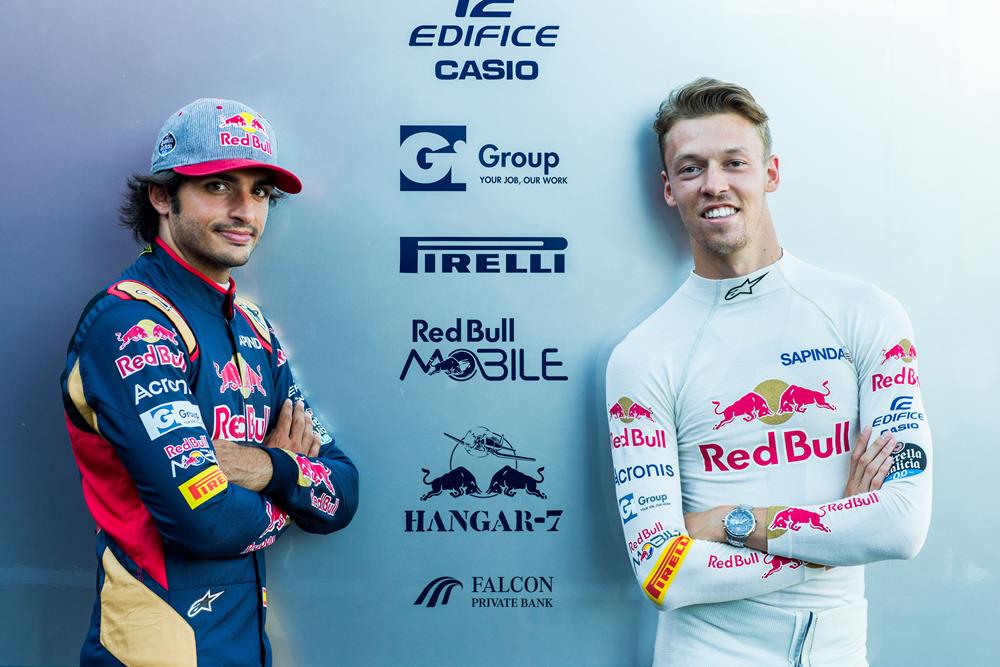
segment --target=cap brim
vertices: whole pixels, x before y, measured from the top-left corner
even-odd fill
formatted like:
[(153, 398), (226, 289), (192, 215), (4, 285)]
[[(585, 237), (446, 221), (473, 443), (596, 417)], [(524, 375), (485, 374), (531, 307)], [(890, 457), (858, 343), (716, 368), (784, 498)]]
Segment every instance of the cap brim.
[(187, 176), (206, 176), (232, 170), (238, 170), (256, 168), (264, 169), (273, 172), (275, 176), (274, 185), (281, 190), (290, 194), (299, 193), (302, 189), (301, 181), (293, 173), (277, 166), (247, 159), (223, 159), (188, 165), (173, 167), (174, 172)]

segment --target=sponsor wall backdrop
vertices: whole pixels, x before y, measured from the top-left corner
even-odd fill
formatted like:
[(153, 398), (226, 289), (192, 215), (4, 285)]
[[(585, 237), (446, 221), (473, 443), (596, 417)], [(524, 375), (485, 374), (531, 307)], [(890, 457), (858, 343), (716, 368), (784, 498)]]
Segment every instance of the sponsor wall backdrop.
[(261, 248), (236, 279), (276, 324), (302, 386), (361, 471), (362, 506), (349, 530), (321, 540), (298, 532), (269, 549), (269, 633), (281, 665), (646, 665), (651, 657), (656, 611), (639, 593), (623, 543), (612, 476), (603, 388), (604, 365), (615, 342), (670, 295), (691, 268), (680, 220), (662, 203), (655, 138), (648, 128), (659, 100), (673, 87), (705, 74), (746, 84), (769, 113), (784, 180), (769, 202), (784, 246), (807, 261), (878, 284), (903, 301), (921, 341), (922, 383), (937, 450), (935, 515), (927, 545), (916, 560), (869, 566), (870, 657), (874, 665), (981, 664), (998, 648), (992, 625), (997, 597), (993, 454), (998, 320), (989, 273), (1000, 233), (988, 217), (993, 206), (997, 59), (995, 7), (974, 2), (577, 2), (554, 0), (298, 3), (292, 15), (251, 0), (237, 6), (177, 1), (170, 8), (105, 2), (12, 4), (1, 27), (3, 243), (0, 252), (8, 296), (3, 334), (7, 449), (0, 479), (6, 516), (0, 563), (0, 664), (74, 664), (94, 600), (93, 534), (65, 433), (57, 385), (67, 339), (85, 301), (133, 259), (138, 249), (113, 220), (126, 174), (146, 171), (155, 133), (167, 114), (198, 96), (237, 97), (268, 116), (280, 135), (282, 159), (304, 178), (305, 192), (273, 210)]

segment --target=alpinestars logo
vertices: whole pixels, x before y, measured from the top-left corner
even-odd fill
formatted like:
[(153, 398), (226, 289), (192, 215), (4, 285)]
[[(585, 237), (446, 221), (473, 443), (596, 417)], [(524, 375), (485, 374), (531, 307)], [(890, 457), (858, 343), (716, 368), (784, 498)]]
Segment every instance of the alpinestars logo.
[[(514, 498), (523, 502), (527, 496), (545, 500), (549, 496), (540, 488), (545, 481), (544, 466), (536, 466), (533, 472), (522, 469), (537, 460), (519, 453), (507, 437), (484, 426), (469, 429), (462, 438), (446, 433), (442, 434), (453, 444), (447, 461), (448, 471), (433, 474), (430, 468), (422, 468), (423, 484), (429, 487), (419, 498), (423, 502), (444, 496), (454, 499), (461, 497), (479, 499)], [(557, 532), (563, 509), (537, 509), (527, 504), (532, 509), (499, 510), (491, 514), (490, 509), (405, 510), (403, 532)]]
[(453, 577), (443, 576), (432, 580), (425, 586), (413, 604), (416, 606), (424, 606), (430, 608), (440, 605), (443, 606), (448, 604), (450, 600), (451, 594), (454, 588), (462, 588), (462, 583)]

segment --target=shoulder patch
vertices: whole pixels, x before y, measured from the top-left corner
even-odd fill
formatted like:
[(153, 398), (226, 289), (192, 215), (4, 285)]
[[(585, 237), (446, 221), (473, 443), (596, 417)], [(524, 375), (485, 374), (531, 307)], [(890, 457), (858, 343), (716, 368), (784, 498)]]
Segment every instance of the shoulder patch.
[(235, 298), (235, 305), (239, 311), (252, 326), (261, 342), (269, 354), (273, 352), (269, 327), (259, 307), (255, 304), (241, 297)]
[(140, 282), (132, 280), (123, 280), (109, 287), (107, 292), (124, 300), (134, 300), (146, 302), (161, 311), (171, 322), (180, 334), (190, 357), (193, 361), (198, 355), (198, 344), (193, 332), (179, 311), (164, 297), (151, 287)]

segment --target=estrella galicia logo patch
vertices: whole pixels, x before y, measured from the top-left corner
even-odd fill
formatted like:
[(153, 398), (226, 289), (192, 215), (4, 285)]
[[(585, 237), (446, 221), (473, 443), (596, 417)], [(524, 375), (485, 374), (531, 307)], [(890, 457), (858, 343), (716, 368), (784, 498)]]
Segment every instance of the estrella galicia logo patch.
[(404, 125), (400, 127), (400, 141), (402, 165), (400, 169), (400, 191), (466, 191), (466, 183), (455, 180), (453, 172), (460, 144), (463, 148), (466, 144), (466, 126), (438, 126)]
[(430, 608), (440, 605), (443, 606), (448, 604), (452, 593), (455, 588), (463, 588), (462, 584), (458, 579), (448, 576), (442, 576), (431, 580), (423, 589), (413, 604), (416, 606), (422, 606)]
[(176, 141), (174, 135), (169, 132), (159, 142), (157, 150), (159, 155), (164, 156), (170, 153), (176, 147)]
[(897, 442), (892, 454), (893, 463), (885, 478), (886, 483), (895, 480), (918, 475), (926, 469), (927, 463), (927, 457), (923, 448), (914, 443)]

